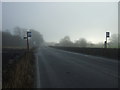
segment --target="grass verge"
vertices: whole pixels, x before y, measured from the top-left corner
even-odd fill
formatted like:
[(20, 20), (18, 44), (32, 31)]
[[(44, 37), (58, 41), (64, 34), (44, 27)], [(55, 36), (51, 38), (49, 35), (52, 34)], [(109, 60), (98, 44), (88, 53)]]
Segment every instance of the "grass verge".
[(34, 86), (34, 70), (35, 72), (34, 67), (36, 66), (34, 66), (35, 64), (34, 59), (35, 61), (34, 52), (32, 51), (28, 52), (30, 53), (25, 53), (23, 57), (19, 58), (21, 59), (13, 65), (12, 64), (10, 68), (7, 68), (6, 72), (3, 73), (3, 84), (2, 88), (33, 88)]

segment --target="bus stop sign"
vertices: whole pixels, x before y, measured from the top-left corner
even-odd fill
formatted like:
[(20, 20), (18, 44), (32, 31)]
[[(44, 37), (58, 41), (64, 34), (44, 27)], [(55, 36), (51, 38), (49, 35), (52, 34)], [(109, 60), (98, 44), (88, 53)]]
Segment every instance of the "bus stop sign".
[(110, 37), (110, 33), (108, 32), (106, 32), (106, 37)]
[(27, 32), (29, 38), (30, 36), (31, 38), (31, 32)]
[(24, 36), (24, 39), (26, 39), (28, 38)]

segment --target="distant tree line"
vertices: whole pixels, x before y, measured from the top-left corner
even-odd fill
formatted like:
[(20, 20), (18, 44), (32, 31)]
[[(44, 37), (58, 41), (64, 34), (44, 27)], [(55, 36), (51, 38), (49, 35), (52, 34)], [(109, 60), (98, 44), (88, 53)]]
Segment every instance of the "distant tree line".
[[(2, 47), (26, 47), (26, 39), (25, 41), (24, 36), (26, 36), (27, 29), (24, 29), (19, 27), (15, 27), (12, 31), (8, 30), (4, 30), (1, 32), (0, 33), (2, 33)], [(28, 39), (30, 40), (29, 41), (30, 47), (38, 47), (43, 44), (41, 43), (44, 43), (44, 40), (42, 35), (37, 31), (33, 29), (30, 29), (31, 33), (32, 33), (32, 37)]]
[[(71, 47), (82, 47), (87, 48), (85, 47), (94, 48), (104, 48), (104, 42), (100, 42), (97, 44), (92, 43), (87, 41), (86, 39), (82, 38), (81, 38), (78, 40), (77, 40), (74, 42), (71, 41), (69, 36), (66, 36), (60, 40), (59, 43), (55, 43), (54, 46), (58, 46)], [(118, 36), (120, 36), (120, 34), (115, 34), (111, 35), (111, 36), (108, 43), (108, 48), (120, 48), (120, 41)]]
[[(10, 31), (11, 30), (4, 30), (1, 32), (0, 30), (0, 33), (2, 33), (2, 47), (26, 47), (26, 40), (22, 37), (26, 36), (27, 29), (22, 28), (18, 27), (15, 27), (14, 29)], [(57, 46), (72, 47), (81, 47), (88, 48), (86, 47), (95, 48), (104, 48), (104, 42), (101, 42), (97, 44), (91, 43), (93, 42), (88, 42), (86, 39), (82, 38), (79, 39), (74, 42), (72, 42), (69, 36), (66, 36), (62, 38), (59, 42), (60, 43), (49, 43), (50, 45)], [(44, 40), (42, 34), (39, 32), (33, 29), (28, 29), (31, 31), (32, 35), (31, 39), (30, 37), (29, 40), (30, 47), (38, 47), (42, 45), (43, 43), (44, 45)], [(120, 34), (115, 34), (111, 35), (108, 43), (108, 48), (120, 48)]]

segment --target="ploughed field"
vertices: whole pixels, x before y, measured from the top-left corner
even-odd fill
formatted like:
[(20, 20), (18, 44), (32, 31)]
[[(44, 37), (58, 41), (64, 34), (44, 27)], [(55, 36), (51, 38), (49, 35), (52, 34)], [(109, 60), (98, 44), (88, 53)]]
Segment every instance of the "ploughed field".
[(7, 48), (3, 48), (2, 51), (2, 68), (4, 72), (4, 69), (8, 68), (9, 65), (10, 67), (10, 65), (15, 63), (15, 61), (16, 63), (18, 59), (19, 60), (25, 53), (25, 49), (13, 49)]

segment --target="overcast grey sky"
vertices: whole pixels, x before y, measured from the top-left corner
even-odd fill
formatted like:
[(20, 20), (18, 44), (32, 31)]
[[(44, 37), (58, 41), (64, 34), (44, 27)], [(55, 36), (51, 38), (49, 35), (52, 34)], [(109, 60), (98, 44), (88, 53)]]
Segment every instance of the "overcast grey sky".
[(104, 42), (105, 40), (105, 33), (106, 31), (110, 31), (113, 35), (113, 33), (118, 33), (118, 3), (116, 2), (70, 2), (38, 2), (40, 3), (34, 2), (3, 2), (2, 5), (2, 28), (3, 30), (8, 29), (12, 29), (17, 26), (21, 27), (22, 28), (31, 28), (37, 30), (42, 34), (43, 34), (45, 40), (51, 42), (51, 41), (55, 42), (60, 40), (62, 38), (67, 35), (70, 36), (71, 40), (73, 41), (83, 37), (90, 41), (94, 43), (100, 42)]

